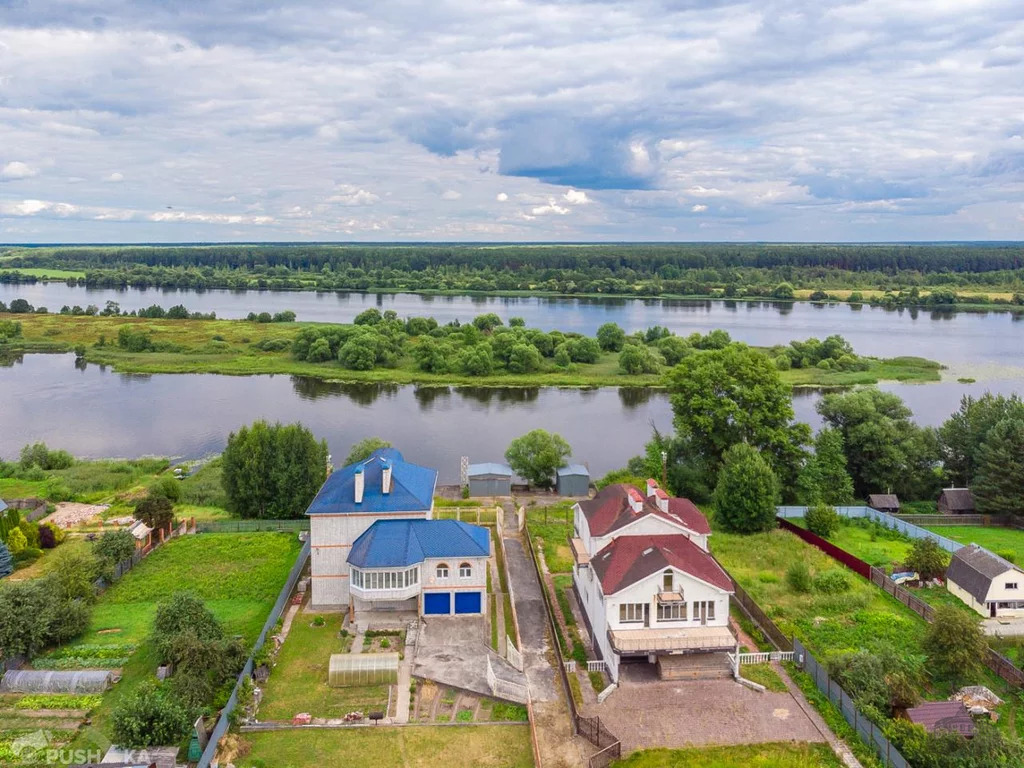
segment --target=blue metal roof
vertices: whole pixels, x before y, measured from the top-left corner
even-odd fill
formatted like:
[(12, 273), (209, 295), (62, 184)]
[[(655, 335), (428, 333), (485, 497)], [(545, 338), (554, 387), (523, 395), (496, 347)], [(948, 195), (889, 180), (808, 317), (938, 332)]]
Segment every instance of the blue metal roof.
[[(402, 453), (392, 448), (382, 448), (374, 452), (369, 459), (337, 470), (329, 476), (306, 511), (306, 515), (323, 514), (379, 513), (422, 511), (431, 510), (438, 471), (403, 461)], [(392, 469), (391, 491), (387, 494), (382, 493), (382, 471), (389, 462)], [(355, 478), (361, 472), (365, 484), (361, 503), (355, 503)]]
[(490, 553), (490, 534), (486, 528), (453, 520), (378, 520), (356, 539), (351, 548), (348, 559), (348, 563), (358, 568), (390, 568), (406, 567), (421, 563), (428, 558), (452, 558), (488, 557)]
[(472, 477), (491, 474), (511, 477), (513, 473), (511, 468), (504, 464), (492, 462), (488, 463), (470, 464), (468, 470), (468, 475)]
[(0, 500), (0, 512), (6, 511), (7, 507), (7, 506), (5, 502), (1, 499)]
[(574, 464), (557, 469), (557, 476), (566, 476), (581, 475), (589, 477), (589, 471), (585, 466), (578, 464)]

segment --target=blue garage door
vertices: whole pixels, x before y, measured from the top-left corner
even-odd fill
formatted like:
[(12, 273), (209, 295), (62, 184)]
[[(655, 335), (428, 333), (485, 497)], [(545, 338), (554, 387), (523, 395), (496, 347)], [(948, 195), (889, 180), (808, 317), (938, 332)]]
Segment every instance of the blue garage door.
[(477, 614), (481, 613), (481, 592), (460, 592), (455, 594), (455, 614)]
[(451, 593), (445, 592), (429, 592), (424, 594), (424, 614), (430, 615), (433, 614), (450, 614), (451, 610)]

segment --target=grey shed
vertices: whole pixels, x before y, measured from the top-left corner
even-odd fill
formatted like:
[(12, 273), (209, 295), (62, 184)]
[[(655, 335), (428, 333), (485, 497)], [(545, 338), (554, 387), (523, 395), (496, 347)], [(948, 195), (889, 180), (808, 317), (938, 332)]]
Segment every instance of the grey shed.
[(482, 463), (470, 465), (468, 471), (470, 497), (490, 496), (511, 496), (511, 484), (513, 473), (509, 466), (498, 463)]
[(589, 497), (590, 478), (588, 469), (584, 466), (579, 464), (572, 464), (557, 470), (557, 492), (559, 496), (580, 497)]

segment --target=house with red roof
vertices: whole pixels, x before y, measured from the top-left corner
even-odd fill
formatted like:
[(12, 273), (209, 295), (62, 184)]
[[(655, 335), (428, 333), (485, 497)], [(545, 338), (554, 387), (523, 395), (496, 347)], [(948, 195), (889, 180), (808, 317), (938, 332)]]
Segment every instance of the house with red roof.
[(707, 549), (711, 529), (701, 511), (688, 499), (671, 497), (651, 478), (643, 491), (627, 483), (607, 486), (593, 498), (574, 505), (574, 535), (570, 543), (574, 559), (574, 585), (597, 650), (606, 662), (612, 679), (618, 681), (620, 665), (631, 660), (657, 664), (662, 674), (674, 657), (736, 651), (736, 641), (729, 628), (729, 599), (734, 590), (731, 580)]

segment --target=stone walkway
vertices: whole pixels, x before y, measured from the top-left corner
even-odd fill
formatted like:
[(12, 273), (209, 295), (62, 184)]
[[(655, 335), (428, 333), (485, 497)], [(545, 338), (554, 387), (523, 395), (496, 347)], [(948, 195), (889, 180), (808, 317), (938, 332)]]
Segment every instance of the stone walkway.
[(836, 754), (848, 768), (863, 768), (862, 765), (846, 744), (831, 730), (817, 711), (806, 699), (803, 693), (790, 677), (785, 669), (779, 663), (772, 663), (773, 667), (786, 685), (794, 699), (804, 712), (807, 717), (815, 726)]

